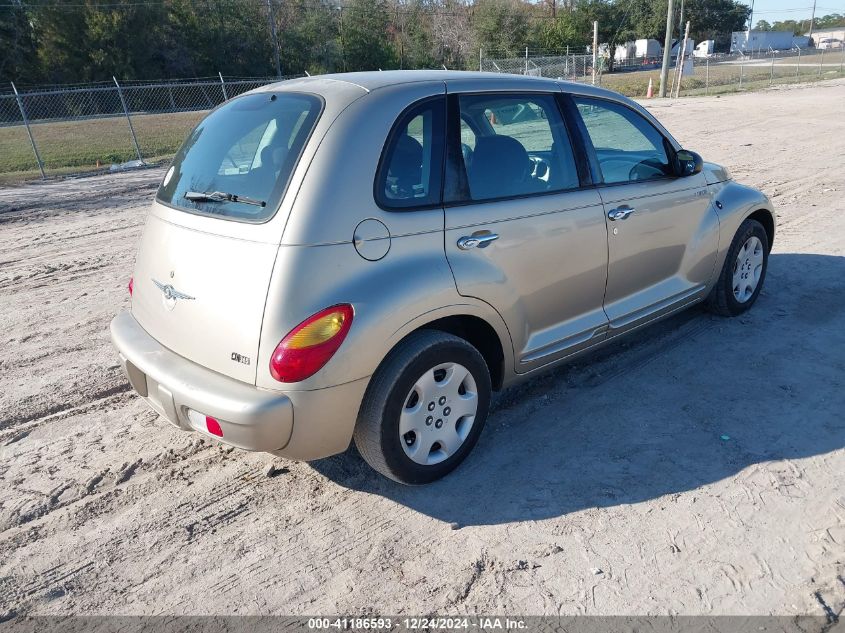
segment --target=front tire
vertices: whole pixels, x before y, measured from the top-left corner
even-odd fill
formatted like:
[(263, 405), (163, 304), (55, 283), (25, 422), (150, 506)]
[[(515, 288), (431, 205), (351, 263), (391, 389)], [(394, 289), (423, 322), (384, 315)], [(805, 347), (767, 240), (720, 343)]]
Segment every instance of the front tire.
[(436, 330), (421, 330), (410, 335), (391, 352), (373, 376), (362, 403), (354, 433), (354, 440), (359, 453), (372, 468), (395, 481), (406, 484), (425, 484), (441, 478), (456, 468), (472, 450), (483, 428), (488, 413), (491, 390), (491, 382), (488, 367), (477, 349), (461, 338)]
[(762, 224), (752, 219), (746, 219), (740, 226), (729, 248), (720, 276), (706, 301), (706, 306), (710, 311), (723, 316), (737, 316), (748, 310), (755, 302), (762, 288), (766, 275), (769, 253), (768, 236)]

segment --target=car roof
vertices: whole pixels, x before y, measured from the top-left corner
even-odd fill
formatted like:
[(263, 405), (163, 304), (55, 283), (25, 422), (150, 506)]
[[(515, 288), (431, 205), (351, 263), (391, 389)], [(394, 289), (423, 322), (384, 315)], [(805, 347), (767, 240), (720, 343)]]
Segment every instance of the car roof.
[(463, 88), (476, 82), (488, 85), (492, 80), (500, 81), (502, 89), (534, 87), (541, 89), (557, 90), (559, 85), (563, 85), (565, 90), (582, 94), (590, 94), (619, 97), (617, 93), (590, 85), (549, 78), (512, 74), (471, 71), (433, 70), (389, 70), (326, 74), (304, 77), (270, 84), (258, 90), (290, 90), (313, 91), (328, 97), (333, 92), (355, 87), (364, 92), (371, 92), (385, 87), (433, 81), (443, 81), (448, 86), (459, 82)]
[(442, 81), (448, 93), (450, 85), (457, 86), (456, 91), (463, 92), (472, 91), (475, 83), (482, 91), (509, 90), (547, 90), (555, 92), (562, 88), (564, 92), (583, 96), (604, 98), (625, 104), (638, 111), (655, 125), (670, 141), (677, 150), (681, 147), (666, 129), (640, 104), (616, 92), (585, 83), (522, 75), (473, 71), (428, 70), (391, 70), (315, 75), (268, 84), (249, 92), (273, 92), (284, 91), (312, 93), (333, 101), (340, 107), (371, 93), (378, 94), (379, 89), (404, 85), (411, 86), (416, 83)]

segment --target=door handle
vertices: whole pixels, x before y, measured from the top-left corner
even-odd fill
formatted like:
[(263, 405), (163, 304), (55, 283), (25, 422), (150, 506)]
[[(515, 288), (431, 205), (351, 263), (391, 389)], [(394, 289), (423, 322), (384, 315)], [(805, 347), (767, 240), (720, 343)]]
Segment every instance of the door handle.
[(635, 209), (626, 205), (622, 205), (622, 206), (615, 208), (608, 212), (608, 217), (611, 221), (622, 220), (627, 219), (627, 217), (634, 213)]
[(457, 240), (457, 245), (460, 250), (469, 250), (473, 248), (484, 248), (494, 241), (498, 239), (500, 235), (493, 233), (475, 233), (471, 236), (463, 236)]

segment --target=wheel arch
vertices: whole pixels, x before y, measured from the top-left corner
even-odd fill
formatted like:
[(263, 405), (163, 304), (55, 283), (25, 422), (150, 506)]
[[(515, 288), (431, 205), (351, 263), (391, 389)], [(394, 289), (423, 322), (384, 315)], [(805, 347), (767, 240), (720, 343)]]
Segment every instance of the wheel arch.
[(750, 219), (758, 221), (764, 228), (766, 232), (769, 252), (771, 251), (775, 235), (775, 222), (773, 214), (767, 209), (763, 208), (759, 208), (748, 215), (746, 219)]
[(497, 390), (501, 389), (504, 379), (504, 349), (496, 332), (490, 324), (480, 317), (469, 315), (453, 315), (432, 321), (417, 329), (432, 329), (452, 334), (467, 341), (479, 351), (487, 364), (493, 389)]
[(478, 349), (487, 364), (493, 389), (500, 390), (513, 370), (513, 350), (510, 335), (500, 316), (487, 314), (479, 306), (464, 304), (436, 310), (421, 316), (408, 323), (395, 334), (385, 358), (409, 336), (413, 333), (422, 330), (436, 330), (448, 333), (463, 339)]

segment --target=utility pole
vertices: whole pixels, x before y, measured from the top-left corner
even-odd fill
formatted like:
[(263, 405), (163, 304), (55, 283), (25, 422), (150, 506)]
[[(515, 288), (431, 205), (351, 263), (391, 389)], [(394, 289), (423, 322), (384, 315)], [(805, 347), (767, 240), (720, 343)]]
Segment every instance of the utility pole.
[(673, 21), (673, 0), (668, 0), (668, 7), (664, 47), (659, 89), (659, 97), (665, 98), (667, 84), (669, 63), (670, 59)]
[(594, 21), (593, 28), (593, 41), (592, 80), (592, 84), (595, 85), (596, 81), (596, 69), (598, 61), (598, 21)]
[[(676, 82), (680, 80), (680, 75), (679, 71), (682, 59), (683, 59), (682, 55), (685, 54), (685, 48), (683, 52), (679, 43), (679, 50), (676, 59), (676, 66), (672, 78), (672, 84), (670, 90), (670, 95), (674, 94)], [(679, 38), (684, 29), (683, 19), (684, 7), (684, 0), (681, 0), (679, 28)]]
[(282, 77), (280, 62), (280, 57), (279, 46), (276, 29), (274, 13), (271, 3), (271, 0), (266, 0), (269, 24), (274, 50), (274, 54), (276, 73), (277, 77), (281, 79)]
[(753, 27), (753, 20), (754, 4), (754, 0), (752, 0), (751, 5), (749, 17), (748, 30), (749, 35), (748, 36), (748, 40), (747, 44), (750, 44), (750, 33)]
[(685, 0), (681, 0), (680, 10), (679, 15), (678, 28), (679, 36), (682, 31), (683, 33), (684, 25), (684, 8)]
[(675, 84), (675, 91), (674, 98), (678, 98), (683, 71), (683, 66), (685, 62), (686, 50), (688, 39), (689, 38), (690, 22), (688, 21), (686, 25), (681, 51), (679, 58), (677, 73), (677, 80)]
[(814, 0), (814, 1), (811, 20), (810, 19), (809, 36), (808, 34), (809, 39), (812, 39), (814, 24), (814, 19), (816, 8), (816, 0)]

